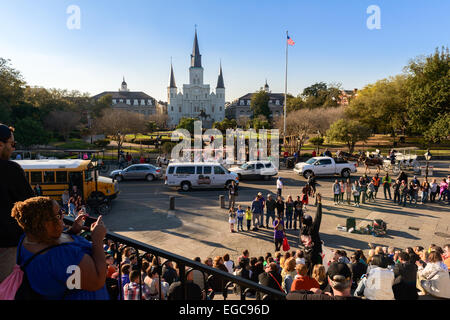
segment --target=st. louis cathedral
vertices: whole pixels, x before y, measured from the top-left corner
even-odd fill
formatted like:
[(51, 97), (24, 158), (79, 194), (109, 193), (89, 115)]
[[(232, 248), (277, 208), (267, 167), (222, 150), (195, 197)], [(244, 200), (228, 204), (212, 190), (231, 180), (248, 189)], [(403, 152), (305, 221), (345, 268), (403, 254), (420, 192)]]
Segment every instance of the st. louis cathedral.
[(202, 64), (197, 35), (197, 31), (195, 31), (195, 35), (192, 54), (191, 55), (191, 64), (189, 70), (189, 84), (183, 84), (182, 91), (177, 89), (172, 65), (171, 64), (169, 85), (167, 89), (168, 95), (168, 104), (167, 109), (169, 126), (175, 127), (183, 117), (188, 118), (197, 118), (203, 121), (203, 128), (210, 128), (215, 121), (222, 121), (225, 116), (225, 90), (221, 64), (220, 66), (218, 78), (215, 92), (211, 92), (209, 84), (204, 84)]

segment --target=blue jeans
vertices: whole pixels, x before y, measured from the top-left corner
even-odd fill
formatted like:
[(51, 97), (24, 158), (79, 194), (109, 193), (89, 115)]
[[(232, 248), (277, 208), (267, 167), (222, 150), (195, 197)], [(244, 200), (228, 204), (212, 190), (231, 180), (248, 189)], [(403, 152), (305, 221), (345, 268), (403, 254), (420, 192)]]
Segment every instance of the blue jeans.
[(286, 224), (286, 228), (288, 229), (292, 229), (292, 220), (293, 214), (292, 210), (291, 212), (286, 211), (286, 220), (287, 218)]
[(422, 203), (424, 203), (428, 201), (428, 192), (426, 192), (424, 191), (422, 195)]
[(407, 196), (406, 192), (405, 194), (402, 194), (399, 202), (399, 206), (400, 204), (401, 206), (403, 201), (403, 206), (406, 206)]
[(239, 230), (239, 227), (243, 232), (243, 218), (238, 218), (237, 220), (238, 224), (237, 226), (237, 230)]
[[(266, 216), (266, 220), (265, 222), (266, 226), (272, 226), (273, 223), (275, 219), (275, 211), (267, 211)], [(272, 218), (272, 224), (269, 225), (269, 219)]]

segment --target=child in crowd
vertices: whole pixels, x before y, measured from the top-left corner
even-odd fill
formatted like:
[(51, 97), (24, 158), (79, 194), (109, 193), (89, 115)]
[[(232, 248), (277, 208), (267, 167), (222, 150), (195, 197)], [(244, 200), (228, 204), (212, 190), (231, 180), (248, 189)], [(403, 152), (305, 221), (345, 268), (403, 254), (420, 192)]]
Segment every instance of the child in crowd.
[(234, 226), (236, 222), (236, 213), (233, 207), (229, 209), (229, 217), (230, 231), (231, 233), (235, 232), (234, 227)]
[(339, 203), (342, 204), (344, 203), (344, 199), (345, 187), (344, 182), (342, 179), (339, 184), (340, 186), (340, 192), (339, 199)]
[(303, 208), (307, 209), (306, 208), (306, 207), (308, 204), (309, 199), (308, 196), (307, 188), (303, 188), (302, 193), (301, 201), (303, 205)]
[(374, 185), (373, 181), (371, 181), (368, 186), (368, 200), (370, 203), (371, 199), (374, 203), (375, 202), (374, 195), (376, 190)]
[(244, 231), (243, 228), (244, 210), (242, 210), (242, 206), (240, 205), (238, 205), (237, 216), (237, 229), (238, 233), (240, 228), (241, 231)]
[(252, 217), (251, 207), (249, 206), (248, 205), (246, 212), (245, 211), (245, 216), (247, 223), (247, 231), (250, 230), (251, 225)]

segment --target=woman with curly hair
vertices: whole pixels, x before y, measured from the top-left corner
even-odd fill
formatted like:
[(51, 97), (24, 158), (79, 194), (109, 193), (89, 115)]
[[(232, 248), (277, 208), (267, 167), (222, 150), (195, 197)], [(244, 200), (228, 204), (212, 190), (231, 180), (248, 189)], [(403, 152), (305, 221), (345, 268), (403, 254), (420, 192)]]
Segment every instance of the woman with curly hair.
[[(100, 216), (90, 227), (92, 243), (77, 235), (82, 229), (82, 222), (86, 215), (79, 215), (68, 233), (64, 233), (63, 214), (57, 202), (47, 197), (35, 197), (15, 204), (12, 210), (12, 216), (24, 231), (18, 247), (18, 263), (23, 264), (35, 255), (34, 259), (26, 266), (25, 271), (32, 289), (46, 299), (55, 300), (65, 299), (70, 300), (108, 300), (109, 296), (105, 284), (107, 267), (103, 246), (103, 240), (107, 231)], [(79, 272), (79, 281), (71, 282), (72, 272), (74, 265)]]
[(297, 274), (296, 267), (296, 262), (294, 257), (289, 257), (291, 258), (286, 259), (284, 263), (284, 266), (281, 273), (282, 279), (282, 288), (287, 292), (285, 293), (289, 293), (294, 279)]
[(320, 286), (320, 290), (324, 291), (328, 284), (327, 277), (326, 273), (325, 268), (322, 264), (317, 264), (313, 266), (312, 277), (313, 278), (318, 282)]

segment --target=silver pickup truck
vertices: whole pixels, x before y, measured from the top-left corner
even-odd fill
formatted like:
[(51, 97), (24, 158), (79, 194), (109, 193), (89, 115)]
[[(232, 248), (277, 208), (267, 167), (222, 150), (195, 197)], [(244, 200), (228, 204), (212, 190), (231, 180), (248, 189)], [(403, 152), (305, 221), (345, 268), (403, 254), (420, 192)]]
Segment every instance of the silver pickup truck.
[(356, 163), (343, 160), (338, 158), (324, 157), (313, 157), (305, 162), (297, 163), (295, 166), (294, 170), (297, 174), (302, 175), (307, 179), (313, 172), (317, 176), (329, 176), (340, 175), (344, 178), (350, 177), (351, 173), (357, 172)]

